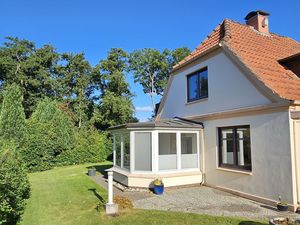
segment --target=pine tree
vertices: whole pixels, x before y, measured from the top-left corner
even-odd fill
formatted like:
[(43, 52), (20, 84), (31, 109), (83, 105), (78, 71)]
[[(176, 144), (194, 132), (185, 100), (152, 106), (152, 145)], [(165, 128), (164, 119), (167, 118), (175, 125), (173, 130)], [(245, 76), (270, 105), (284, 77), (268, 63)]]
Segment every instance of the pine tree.
[(23, 139), (25, 134), (26, 129), (25, 122), (25, 116), (24, 109), (22, 105), (22, 97), (20, 89), (18, 85), (13, 84), (6, 87), (4, 94), (4, 98), (2, 104), (0, 118), (0, 138), (7, 141), (14, 141), (19, 144)]

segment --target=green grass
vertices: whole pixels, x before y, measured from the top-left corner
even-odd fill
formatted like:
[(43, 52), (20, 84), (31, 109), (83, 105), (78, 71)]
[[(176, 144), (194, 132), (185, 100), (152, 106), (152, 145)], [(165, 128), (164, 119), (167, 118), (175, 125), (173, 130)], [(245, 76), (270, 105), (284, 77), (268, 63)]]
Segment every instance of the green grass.
[[(94, 164), (88, 164), (84, 165), (56, 168), (48, 171), (30, 174), (31, 190), (31, 196), (27, 203), (26, 209), (20, 225), (99, 225), (118, 224), (122, 225), (131, 224), (143, 225), (150, 224), (166, 225), (175, 224), (194, 224), (247, 225), (262, 225), (263, 223), (248, 221), (246, 219), (223, 217), (215, 217), (211, 216), (187, 213), (158, 211), (134, 210), (124, 213), (117, 217), (108, 217), (102, 212), (95, 210), (101, 199), (106, 199), (107, 195), (106, 191), (95, 183), (86, 175), (87, 167)], [(110, 166), (108, 163), (102, 163), (97, 169), (104, 169)]]

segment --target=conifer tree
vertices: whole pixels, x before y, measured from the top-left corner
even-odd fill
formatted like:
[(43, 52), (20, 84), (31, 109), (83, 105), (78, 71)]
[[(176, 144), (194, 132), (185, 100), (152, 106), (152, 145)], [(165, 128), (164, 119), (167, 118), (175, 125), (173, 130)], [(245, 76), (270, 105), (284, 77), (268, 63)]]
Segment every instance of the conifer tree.
[(18, 85), (13, 84), (6, 87), (4, 94), (4, 98), (2, 104), (0, 116), (0, 138), (7, 141), (14, 141), (19, 144), (23, 139), (25, 134), (25, 116), (24, 109), (22, 105), (22, 97), (20, 89)]

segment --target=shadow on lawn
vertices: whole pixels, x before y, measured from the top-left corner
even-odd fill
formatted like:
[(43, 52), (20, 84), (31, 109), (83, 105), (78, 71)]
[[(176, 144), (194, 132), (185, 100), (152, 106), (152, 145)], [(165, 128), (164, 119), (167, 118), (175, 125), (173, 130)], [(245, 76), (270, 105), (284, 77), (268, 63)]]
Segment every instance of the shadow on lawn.
[(88, 189), (88, 191), (92, 192), (98, 199), (100, 202), (100, 204), (104, 206), (106, 203), (106, 202), (103, 197), (99, 194), (95, 188), (90, 188), (92, 189)]

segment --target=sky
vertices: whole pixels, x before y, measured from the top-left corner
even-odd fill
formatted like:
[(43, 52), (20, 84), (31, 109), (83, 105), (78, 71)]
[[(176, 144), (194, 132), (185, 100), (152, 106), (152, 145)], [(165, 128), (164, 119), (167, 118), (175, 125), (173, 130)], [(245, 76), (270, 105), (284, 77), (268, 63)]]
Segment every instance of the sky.
[[(300, 0), (225, 0), (221, 1), (213, 0), (151, 0), (146, 1), (138, 0), (49, 0), (0, 0), (1, 13), (0, 18), (0, 45), (6, 36), (13, 36), (33, 41), (39, 46), (46, 44), (51, 44), (60, 52), (85, 53), (87, 59), (94, 65), (107, 56), (107, 52), (112, 48), (119, 47), (129, 52), (136, 49), (149, 48), (155, 48), (161, 50), (165, 48), (172, 49), (180, 47), (196, 48), (217, 25), (227, 18), (244, 23), (244, 18), (249, 11), (261, 9), (270, 13), (269, 22), (270, 31), (281, 35), (288, 36), (300, 42)], [(136, 115), (142, 122), (151, 117), (151, 106), (150, 97), (143, 93), (141, 86), (133, 82), (132, 76), (128, 74), (127, 79), (135, 96), (133, 100), (136, 111)], [(156, 101), (160, 101), (157, 96)]]

